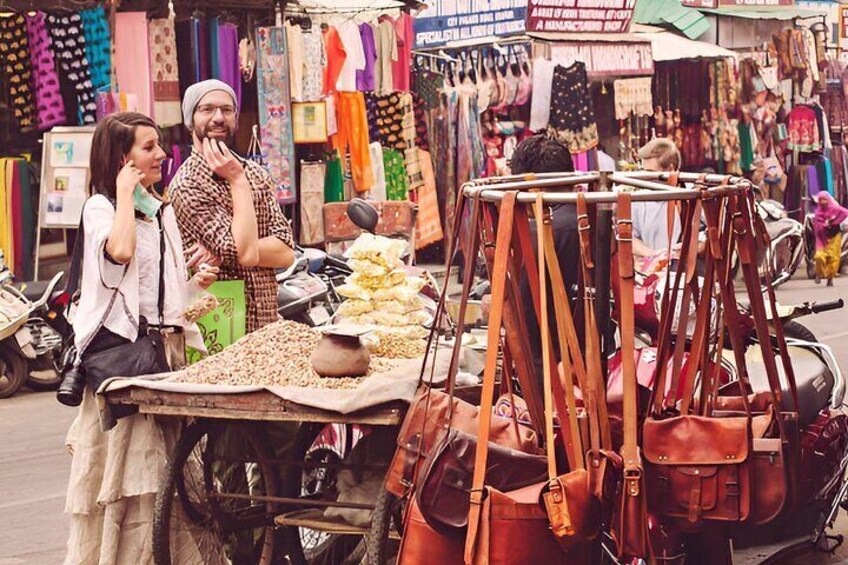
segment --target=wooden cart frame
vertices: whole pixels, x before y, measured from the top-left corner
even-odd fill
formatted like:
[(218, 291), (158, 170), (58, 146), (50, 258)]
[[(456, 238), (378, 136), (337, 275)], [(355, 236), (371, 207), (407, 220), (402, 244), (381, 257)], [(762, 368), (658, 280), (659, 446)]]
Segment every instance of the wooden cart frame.
[[(406, 402), (396, 401), (346, 414), (323, 410), (294, 403), (266, 391), (243, 393), (190, 393), (165, 391), (139, 387), (128, 387), (104, 393), (105, 400), (112, 407), (135, 406), (141, 414), (189, 419), (194, 422), (183, 429), (180, 439), (169, 457), (169, 463), (157, 496), (153, 535), (154, 555), (157, 565), (171, 564), (170, 533), (170, 514), (177, 506), (189, 511), (195, 502), (187, 500), (186, 488), (173, 483), (186, 459), (186, 440), (189, 448), (211, 429), (223, 426), (250, 426), (252, 436), (264, 425), (274, 422), (286, 422), (302, 424), (298, 429), (329, 424), (355, 424), (393, 429), (401, 424), (407, 407)], [(394, 510), (395, 499), (383, 490), (374, 505), (301, 498), (299, 490), (291, 493), (268, 479), (265, 486), (269, 493), (215, 492), (209, 495), (211, 508), (216, 508), (220, 504), (242, 502), (265, 509), (242, 524), (266, 529), (265, 547), (257, 557), (259, 563), (271, 563), (287, 559), (292, 563), (306, 562), (298, 535), (300, 528), (341, 536), (362, 536), (362, 541), (351, 550), (344, 563), (381, 563), (388, 537), (399, 538), (389, 527)], [(322, 468), (366, 470), (384, 473), (388, 465), (338, 463), (307, 465), (304, 460), (306, 446), (296, 440), (293, 452), (281, 458), (256, 442), (256, 455), (246, 458), (217, 456), (204, 459), (202, 464), (208, 487), (209, 468), (218, 462), (261, 466), (264, 476), (278, 475), (276, 469)], [(372, 510), (371, 527), (361, 527), (323, 518), (323, 510), (329, 507)], [(216, 520), (225, 526), (215, 525), (217, 530), (233, 527), (224, 515)], [(289, 553), (292, 542), (299, 546), (294, 554)], [(255, 436), (248, 441), (259, 442)]]

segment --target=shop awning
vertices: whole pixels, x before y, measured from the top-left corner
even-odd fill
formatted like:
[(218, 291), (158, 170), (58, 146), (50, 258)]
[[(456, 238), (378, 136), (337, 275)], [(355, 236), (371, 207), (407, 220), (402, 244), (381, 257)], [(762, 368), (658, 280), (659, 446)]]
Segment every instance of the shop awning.
[(710, 29), (710, 24), (707, 18), (697, 10), (682, 6), (679, 0), (638, 0), (635, 4), (633, 22), (639, 24), (667, 26), (671, 26), (678, 30), (691, 40), (701, 36)]
[(793, 6), (763, 6), (759, 7), (743, 6), (729, 6), (716, 9), (699, 9), (700, 12), (721, 16), (758, 20), (792, 20), (796, 18), (813, 18), (826, 16), (827, 12), (823, 10), (804, 8)]
[(729, 57), (736, 58), (737, 54), (733, 51), (710, 43), (692, 40), (686, 38), (671, 32), (663, 31), (658, 31), (658, 28), (647, 26), (635, 25), (632, 29), (636, 34), (651, 41), (653, 58), (655, 62), (702, 58), (725, 58)]

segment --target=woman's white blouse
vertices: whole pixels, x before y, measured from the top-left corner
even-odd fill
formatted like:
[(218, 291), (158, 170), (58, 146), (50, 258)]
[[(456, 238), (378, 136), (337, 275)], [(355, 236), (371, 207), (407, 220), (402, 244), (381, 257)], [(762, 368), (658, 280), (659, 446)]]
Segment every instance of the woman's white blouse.
[[(116, 264), (106, 258), (105, 247), (115, 216), (115, 208), (104, 195), (94, 195), (87, 201), (83, 211), (84, 229), (84, 251), (79, 303), (73, 316), (75, 343), (78, 350), (94, 335), (101, 320), (109, 309), (104, 325), (109, 330), (131, 341), (137, 338), (139, 317), (144, 316), (150, 324), (159, 324), (158, 301), (159, 255), (160, 244), (158, 221), (136, 220), (137, 238), (136, 252), (128, 265)], [(162, 216), (165, 237), (164, 286), (165, 290), (164, 309), (164, 321), (166, 325), (181, 326), (185, 328), (187, 344), (197, 349), (205, 350), (200, 334), (195, 325), (188, 325), (183, 317), (188, 293), (187, 273), (180, 234), (172, 206), (165, 205)], [(117, 288), (117, 296), (110, 306)]]

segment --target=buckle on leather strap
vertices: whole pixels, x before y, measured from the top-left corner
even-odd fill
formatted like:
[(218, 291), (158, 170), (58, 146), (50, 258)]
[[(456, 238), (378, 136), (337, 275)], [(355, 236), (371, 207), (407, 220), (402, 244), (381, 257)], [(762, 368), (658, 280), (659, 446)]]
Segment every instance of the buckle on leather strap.
[(637, 468), (633, 469), (629, 469), (625, 468), (623, 477), (626, 485), (626, 493), (630, 496), (636, 497), (640, 494), (640, 485), (642, 474), (641, 469)]

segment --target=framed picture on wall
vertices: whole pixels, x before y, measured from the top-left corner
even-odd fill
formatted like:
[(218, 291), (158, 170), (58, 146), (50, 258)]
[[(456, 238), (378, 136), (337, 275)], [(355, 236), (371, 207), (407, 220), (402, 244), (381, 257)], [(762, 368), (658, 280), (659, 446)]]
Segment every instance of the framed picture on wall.
[(319, 143), (324, 143), (328, 140), (326, 105), (322, 100), (318, 102), (296, 102), (292, 103), (293, 138), (296, 144)]

